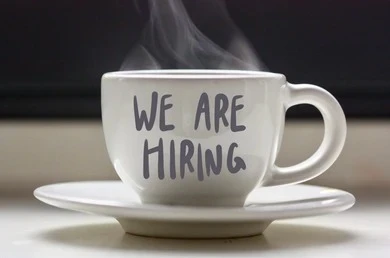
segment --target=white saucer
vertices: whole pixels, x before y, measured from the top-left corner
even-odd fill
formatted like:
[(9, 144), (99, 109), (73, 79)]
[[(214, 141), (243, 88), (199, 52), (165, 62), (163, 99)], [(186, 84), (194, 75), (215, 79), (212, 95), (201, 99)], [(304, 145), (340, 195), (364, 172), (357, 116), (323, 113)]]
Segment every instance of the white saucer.
[(117, 219), (125, 231), (132, 234), (159, 237), (184, 238), (224, 238), (248, 236), (261, 234), (273, 220), (319, 215), (343, 211), (353, 206), (355, 199), (353, 195), (344, 191), (323, 187), (304, 185), (297, 185), (257, 188), (248, 198), (244, 207), (194, 207), (141, 204), (136, 194), (125, 186), (121, 181), (97, 181), (95, 182), (81, 182), (54, 184), (41, 187), (34, 191), (35, 197), (44, 202), (57, 207), (95, 214), (113, 217)]

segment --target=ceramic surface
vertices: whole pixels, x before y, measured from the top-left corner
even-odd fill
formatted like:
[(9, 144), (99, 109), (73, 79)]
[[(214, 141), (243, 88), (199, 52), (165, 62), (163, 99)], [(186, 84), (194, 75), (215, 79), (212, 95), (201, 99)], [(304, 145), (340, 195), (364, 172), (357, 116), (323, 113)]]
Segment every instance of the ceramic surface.
[[(194, 206), (242, 206), (250, 192), (257, 187), (296, 183), (302, 182), (317, 176), (327, 170), (338, 157), (344, 144), (346, 133), (346, 121), (341, 107), (332, 95), (320, 87), (306, 84), (294, 85), (287, 83), (284, 75), (264, 72), (217, 70), (150, 70), (106, 73), (102, 79), (102, 114), (104, 133), (108, 152), (113, 165), (122, 181), (137, 192), (144, 203), (176, 204)], [(304, 103), (313, 105), (319, 109), (324, 118), (325, 132), (324, 139), (318, 150), (307, 160), (294, 166), (283, 168), (274, 165), (280, 147), (284, 128), (285, 111), (291, 106)]]
[(139, 235), (162, 237), (189, 238), (207, 238), (236, 237), (254, 235), (262, 233), (273, 220), (319, 215), (343, 211), (354, 205), (355, 199), (353, 195), (341, 190), (315, 186), (303, 185), (295, 185), (279, 187), (266, 187), (258, 188), (249, 195), (244, 207), (200, 207), (174, 206), (150, 204), (142, 204), (136, 193), (132, 191), (120, 181), (94, 181), (84, 182), (64, 183), (44, 186), (34, 190), (34, 195), (40, 200), (56, 207), (95, 214), (113, 217), (119, 221), (126, 232)]

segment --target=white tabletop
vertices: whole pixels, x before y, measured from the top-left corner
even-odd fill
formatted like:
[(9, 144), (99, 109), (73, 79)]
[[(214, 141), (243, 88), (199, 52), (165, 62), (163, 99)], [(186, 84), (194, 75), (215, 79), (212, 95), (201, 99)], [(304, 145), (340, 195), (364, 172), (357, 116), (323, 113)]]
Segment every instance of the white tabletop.
[(286, 257), (325, 257), (329, 258), (346, 257), (390, 257), (390, 201), (377, 201), (367, 199), (357, 203), (351, 210), (341, 213), (318, 217), (298, 219), (274, 222), (265, 232), (263, 236), (238, 239), (212, 240), (186, 240), (158, 239), (134, 236), (125, 234), (115, 219), (66, 211), (50, 207), (35, 200), (17, 199), (0, 199), (0, 258), (27, 257), (51, 258), (72, 257), (114, 258), (127, 257), (260, 257), (264, 258), (273, 257), (281, 258)]

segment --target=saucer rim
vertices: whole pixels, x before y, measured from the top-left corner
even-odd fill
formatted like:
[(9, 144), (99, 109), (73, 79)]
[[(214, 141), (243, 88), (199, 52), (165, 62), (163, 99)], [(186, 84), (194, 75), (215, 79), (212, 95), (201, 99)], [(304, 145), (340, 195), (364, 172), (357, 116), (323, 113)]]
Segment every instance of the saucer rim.
[[(122, 182), (119, 180), (102, 180), (100, 181), (79, 181), (49, 184), (36, 188), (33, 193), (38, 200), (53, 206), (64, 209), (105, 216), (119, 218), (140, 218), (153, 220), (170, 221), (224, 222), (231, 221), (257, 221), (287, 219), (321, 215), (339, 212), (351, 208), (354, 204), (356, 199), (352, 194), (346, 191), (334, 188), (304, 184), (291, 185), (290, 187), (305, 187), (316, 188), (324, 190), (336, 190), (341, 193), (336, 196), (332, 196), (324, 197), (323, 200), (302, 199), (302, 202), (298, 204), (281, 204), (265, 211), (263, 207), (250, 206), (238, 207), (201, 207), (179, 206), (173, 206), (154, 204), (130, 203), (123, 203), (115, 201), (103, 203), (99, 203), (95, 201), (72, 200), (68, 197), (60, 194), (48, 194), (45, 190), (46, 188), (66, 185), (70, 186), (83, 183), (92, 184), (96, 183), (103, 184), (117, 184)], [(313, 204), (321, 202), (321, 206), (315, 207)], [(284, 186), (272, 186), (272, 188), (278, 188)]]

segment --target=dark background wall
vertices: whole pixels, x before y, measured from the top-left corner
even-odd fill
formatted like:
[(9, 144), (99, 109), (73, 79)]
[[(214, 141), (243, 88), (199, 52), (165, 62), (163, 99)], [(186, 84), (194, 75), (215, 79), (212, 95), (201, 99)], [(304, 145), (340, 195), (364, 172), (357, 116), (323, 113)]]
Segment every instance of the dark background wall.
[[(77, 118), (98, 118), (100, 114), (100, 78), (103, 73), (118, 70), (124, 58), (132, 46), (139, 38), (143, 27), (148, 18), (148, 9), (146, 1), (139, 1), (137, 10), (133, 0), (75, 1), (23, 0), (2, 0), (0, 10), (0, 65), (0, 118)], [(323, 86), (339, 99), (349, 118), (390, 118), (390, 1), (382, 0), (321, 0), (315, 1), (303, 0), (299, 1), (277, 0), (270, 1), (258, 0), (226, 0), (227, 8), (234, 21), (253, 45), (270, 71), (284, 73), (291, 83), (309, 82)], [(288, 114), (292, 117), (317, 117), (317, 111), (306, 107), (296, 107)], [(212, 24), (198, 24), (201, 30), (219, 30)]]

